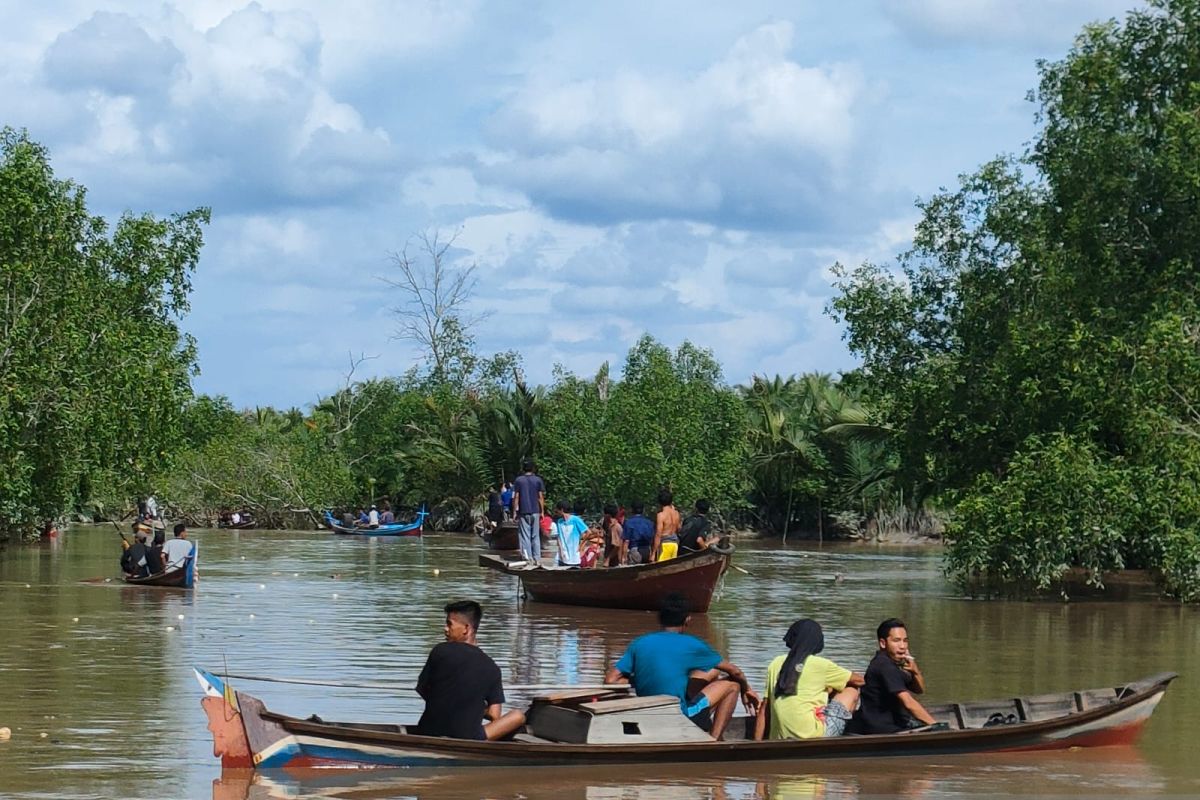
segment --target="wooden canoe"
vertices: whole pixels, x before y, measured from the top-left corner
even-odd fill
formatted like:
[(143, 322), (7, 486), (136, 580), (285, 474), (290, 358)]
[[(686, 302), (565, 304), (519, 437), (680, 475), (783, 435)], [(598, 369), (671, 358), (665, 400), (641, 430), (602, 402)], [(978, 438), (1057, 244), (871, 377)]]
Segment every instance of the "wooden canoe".
[(244, 520), (237, 523), (227, 522), (218, 522), (218, 529), (241, 530), (252, 529), (256, 526), (256, 522), (252, 519), (250, 520)]
[(704, 613), (708, 611), (718, 582), (730, 563), (733, 548), (719, 551), (713, 548), (657, 563), (594, 569), (532, 567), (491, 554), (479, 554), (479, 565), (519, 578), (528, 597), (534, 601), (594, 607), (645, 610), (658, 610), (664, 597), (669, 593), (678, 592), (684, 595), (693, 613)]
[(175, 570), (162, 572), (144, 577), (135, 577), (125, 574), (123, 578), (126, 584), (134, 585), (189, 589), (194, 587), (196, 570), (197, 544), (192, 542), (192, 553), (186, 560), (183, 567)]
[(400, 523), (381, 525), (374, 528), (353, 526), (346, 526), (338, 522), (329, 511), (325, 511), (325, 522), (334, 533), (345, 535), (372, 536), (423, 536), (423, 523), (428, 515), (423, 507), (418, 513), (416, 519), (410, 523)]
[[(992, 701), (947, 704), (927, 708), (945, 729), (926, 729), (895, 734), (754, 742), (746, 737), (751, 718), (735, 718), (721, 741), (699, 739), (692, 733), (683, 741), (646, 740), (645, 730), (665, 730), (664, 705), (649, 697), (597, 701), (580, 695), (536, 699), (528, 714), (530, 725), (510, 741), (486, 742), (422, 736), (409, 733), (406, 726), (328, 722), (315, 717), (300, 719), (271, 712), (257, 697), (235, 690), (221, 678), (200, 669), (194, 672), (206, 696), (201, 700), (214, 738), (214, 753), (226, 768), (289, 769), (389, 767), (457, 767), (699, 763), (843, 758), (870, 759), (901, 756), (938, 757), (954, 754), (1051, 750), (1133, 744), (1176, 675), (1168, 672), (1116, 687)], [(539, 723), (540, 706), (578, 715), (578, 725)], [(601, 743), (587, 739), (589, 730), (601, 716), (612, 717), (600, 724), (606, 732), (618, 731), (623, 741)], [(1012, 723), (984, 726), (996, 715), (1014, 718)], [(547, 738), (551, 728), (560, 732), (568, 741)], [(691, 726), (674, 703), (679, 724)]]

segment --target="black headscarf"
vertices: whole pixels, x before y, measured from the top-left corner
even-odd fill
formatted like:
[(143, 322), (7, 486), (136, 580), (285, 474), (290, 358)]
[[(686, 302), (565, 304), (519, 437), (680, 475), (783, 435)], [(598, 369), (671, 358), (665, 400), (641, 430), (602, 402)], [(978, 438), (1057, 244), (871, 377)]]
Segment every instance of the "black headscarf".
[(784, 637), (784, 642), (789, 648), (789, 652), (781, 668), (774, 690), (774, 697), (782, 697), (795, 694), (798, 677), (798, 670), (809, 656), (822, 652), (824, 645), (823, 631), (818, 623), (810, 619), (801, 619), (792, 624)]

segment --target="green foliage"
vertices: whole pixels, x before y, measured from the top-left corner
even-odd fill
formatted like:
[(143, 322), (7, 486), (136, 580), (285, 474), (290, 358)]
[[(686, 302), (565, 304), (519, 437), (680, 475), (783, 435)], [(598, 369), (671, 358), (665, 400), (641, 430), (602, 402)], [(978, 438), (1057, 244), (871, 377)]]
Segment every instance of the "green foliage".
[[(1200, 199), (1200, 67), (1200, 4), (1195, 0), (1157, 0), (1123, 22), (1087, 27), (1063, 62), (1040, 64), (1041, 82), (1035, 94), (1042, 128), (1024, 159), (996, 159), (925, 204), (912, 249), (899, 259), (899, 276), (884, 267), (837, 268), (841, 293), (831, 309), (848, 324), (850, 346), (863, 356), (865, 377), (886, 402), (887, 422), (897, 430), (902, 479), (932, 493), (961, 498), (966, 514), (950, 559), (954, 572), (983, 571), (993, 576), (1028, 575), (1040, 586), (1064, 564), (1090, 569), (1137, 562), (1163, 570), (1171, 592), (1194, 597), (1197, 559), (1195, 459), (1178, 442), (1194, 437), (1200, 372), (1200, 323), (1196, 303)], [(1099, 513), (1070, 493), (1055, 502), (1045, 491), (1068, 488), (1071, 477), (1111, 490), (1121, 508), (1106, 500)], [(1022, 499), (1017, 527), (1046, 540), (1043, 547), (1002, 548), (1002, 506), (1015, 514)], [(1036, 452), (1055, 457), (1063, 479), (1048, 475), (1046, 484), (1012, 473)], [(1066, 548), (1054, 526), (1067, 522), (1098, 527), (1102, 535), (1077, 548)]]
[(671, 488), (681, 508), (702, 497), (729, 508), (742, 504), (744, 495), (745, 411), (736, 393), (722, 383), (721, 368), (710, 353), (686, 342), (674, 352), (646, 335), (628, 353), (622, 381), (612, 382), (605, 367), (592, 382), (560, 372), (547, 397), (537, 455), (550, 492), (557, 499), (584, 500), (593, 508), (606, 501), (651, 500), (661, 486)]
[(178, 329), (177, 320), (187, 312), (191, 273), (197, 262), (209, 211), (202, 209), (164, 219), (124, 214), (110, 232), (104, 219), (88, 215), (83, 188), (54, 177), (46, 150), (12, 128), (0, 131), (0, 532), (27, 534), (81, 502), (145, 489), (150, 474), (168, 462), (181, 434), (182, 409), (191, 395), (190, 378), (195, 362), (195, 344)]

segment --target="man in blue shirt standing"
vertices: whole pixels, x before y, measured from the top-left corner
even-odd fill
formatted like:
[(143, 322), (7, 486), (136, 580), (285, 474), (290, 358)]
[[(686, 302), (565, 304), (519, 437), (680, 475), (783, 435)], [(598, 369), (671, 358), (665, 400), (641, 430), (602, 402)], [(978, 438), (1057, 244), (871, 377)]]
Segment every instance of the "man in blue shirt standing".
[(517, 517), (520, 549), (524, 558), (535, 565), (541, 560), (541, 517), (545, 512), (545, 485), (541, 477), (535, 474), (534, 462), (530, 459), (525, 459), (522, 466), (525, 473), (514, 480), (513, 491), (513, 504)]
[(620, 659), (607, 670), (604, 683), (608, 684), (631, 682), (638, 696), (671, 695), (678, 697), (684, 714), (719, 741), (734, 711), (740, 693), (744, 705), (751, 714), (756, 714), (760, 701), (741, 669), (723, 658), (703, 640), (683, 632), (691, 617), (686, 599), (680, 593), (671, 593), (664, 598), (659, 614), (661, 631), (644, 635), (634, 640)]
[(650, 563), (651, 551), (655, 536), (655, 523), (644, 515), (644, 504), (638, 500), (630, 504), (633, 515), (627, 518), (623, 525), (622, 537), (624, 542), (623, 563), (635, 564)]
[(573, 566), (577, 567), (581, 565), (581, 544), (582, 536), (587, 532), (588, 527), (581, 517), (571, 513), (566, 502), (560, 500), (556, 506), (554, 530), (558, 546), (558, 566)]

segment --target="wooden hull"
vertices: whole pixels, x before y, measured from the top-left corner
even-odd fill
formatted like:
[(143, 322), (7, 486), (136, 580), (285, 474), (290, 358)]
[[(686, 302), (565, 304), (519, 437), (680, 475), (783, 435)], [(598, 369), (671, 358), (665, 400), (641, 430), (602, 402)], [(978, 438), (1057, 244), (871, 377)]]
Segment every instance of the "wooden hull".
[(256, 525), (256, 523), (252, 521), (247, 522), (231, 523), (218, 523), (218, 529), (239, 530), (253, 529)]
[(226, 768), (291, 769), (387, 767), (451, 767), (698, 763), (844, 758), (933, 757), (955, 754), (1031, 751), (1132, 744), (1176, 675), (1164, 674), (1113, 689), (1095, 690), (1085, 694), (1108, 696), (1093, 707), (1043, 719), (989, 727), (799, 740), (752, 741), (741, 739), (719, 741), (642, 744), (566, 744), (533, 737), (503, 742), (470, 741), (412, 735), (399, 725), (359, 725), (299, 719), (269, 712), (257, 698), (232, 690), (217, 677), (197, 669), (196, 674), (206, 695), (202, 702), (214, 737), (214, 751)]
[(185, 561), (185, 566), (181, 569), (143, 577), (132, 577), (126, 574), (123, 578), (126, 584), (134, 585), (189, 589), (194, 587), (196, 567), (196, 544), (193, 542), (193, 554)]
[(325, 514), (325, 522), (334, 533), (344, 535), (388, 537), (407, 536), (419, 537), (423, 535), (423, 523), (427, 513), (423, 510), (418, 513), (417, 520), (411, 523), (385, 525), (381, 525), (375, 528), (353, 527), (348, 527), (339, 523), (329, 514)]
[(658, 610), (665, 595), (674, 592), (683, 594), (694, 614), (708, 612), (719, 579), (728, 566), (732, 553), (707, 550), (659, 563), (596, 569), (524, 569), (511, 567), (505, 560), (495, 555), (481, 554), (478, 561), (481, 565), (519, 578), (529, 599), (543, 602), (594, 607), (640, 610)]
[[(519, 528), (517, 522), (510, 520), (505, 520), (496, 529), (482, 536), (490, 551), (506, 553), (520, 553), (519, 534)], [(543, 553), (547, 553), (547, 547), (553, 544), (554, 538), (544, 533), (540, 533)]]

